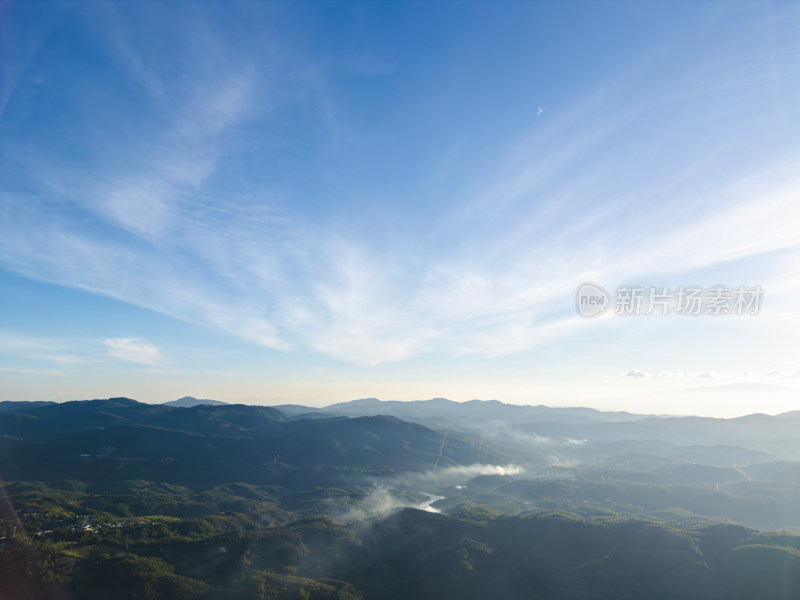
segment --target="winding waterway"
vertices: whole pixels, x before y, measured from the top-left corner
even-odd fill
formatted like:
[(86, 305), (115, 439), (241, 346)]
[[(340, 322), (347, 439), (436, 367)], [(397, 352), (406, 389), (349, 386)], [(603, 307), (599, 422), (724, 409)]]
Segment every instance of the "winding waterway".
[(434, 495), (429, 493), (420, 491), (420, 493), (428, 497), (429, 499), (419, 504), (417, 508), (430, 512), (435, 512), (437, 513), (442, 512), (432, 506), (432, 504), (440, 500), (446, 499), (442, 496)]

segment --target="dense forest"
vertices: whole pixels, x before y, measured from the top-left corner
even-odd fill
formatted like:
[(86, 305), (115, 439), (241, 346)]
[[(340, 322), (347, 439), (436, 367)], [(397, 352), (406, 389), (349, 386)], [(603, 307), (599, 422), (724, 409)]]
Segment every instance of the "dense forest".
[[(757, 450), (648, 440), (649, 454), (628, 452), (643, 440), (616, 440), (622, 453), (609, 456), (608, 441), (598, 432), (594, 460), (567, 459), (576, 450), (586, 454), (594, 443), (567, 444), (557, 457), (552, 445), (509, 443), (503, 446), (497, 432), (480, 437), (469, 429), (474, 418), (452, 419), (447, 430), (422, 425), (426, 412), (432, 420), (443, 403), (421, 404), (415, 422), (388, 415), (347, 414), (341, 407), (323, 411), (229, 405), (165, 406), (113, 399), (59, 404), (3, 403), (0, 415), (3, 487), (0, 542), (0, 597), (12, 599), (240, 599), (326, 598), (735, 599), (795, 599), (800, 597), (800, 509), (796, 463)], [(510, 406), (508, 422), (520, 427), (590, 426), (591, 419), (566, 412), (542, 418), (542, 408), (524, 423)], [(632, 415), (596, 414), (592, 428), (637, 421)], [(718, 458), (726, 452), (739, 458), (749, 453), (763, 462), (725, 467)], [(673, 457), (688, 452), (707, 457), (706, 465)], [(462, 414), (481, 407), (445, 407)], [(503, 406), (487, 405), (484, 409), (503, 412)]]

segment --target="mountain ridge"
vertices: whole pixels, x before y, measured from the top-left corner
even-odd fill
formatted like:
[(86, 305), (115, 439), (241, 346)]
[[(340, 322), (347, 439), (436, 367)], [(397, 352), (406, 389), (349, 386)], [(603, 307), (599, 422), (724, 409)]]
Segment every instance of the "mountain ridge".
[(190, 396), (184, 396), (176, 400), (166, 402), (162, 403), (167, 406), (190, 408), (199, 405), (212, 405), (216, 406), (221, 405), (229, 405), (230, 403), (222, 401), (209, 399), (200, 399)]

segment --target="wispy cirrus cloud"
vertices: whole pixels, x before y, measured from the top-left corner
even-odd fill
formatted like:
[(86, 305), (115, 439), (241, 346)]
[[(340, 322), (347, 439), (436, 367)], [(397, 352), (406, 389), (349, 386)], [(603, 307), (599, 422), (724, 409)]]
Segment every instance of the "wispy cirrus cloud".
[(159, 365), (161, 358), (160, 353), (162, 349), (141, 338), (110, 338), (103, 341), (108, 350), (108, 354), (113, 357), (121, 359), (126, 361), (155, 366)]
[[(75, 233), (68, 220), (43, 215), (35, 206), (12, 200), (5, 206), (18, 205), (6, 222), (10, 226), (0, 243), (5, 264), (29, 276), (82, 288), (223, 331), (274, 348), (309, 347), (334, 357), (364, 365), (401, 360), (430, 351), (495, 355), (521, 351), (585, 325), (572, 317), (572, 295), (577, 285), (587, 279), (616, 282), (635, 280), (653, 267), (677, 273), (796, 246), (796, 233), (786, 224), (795, 209), (785, 192), (756, 211), (748, 196), (721, 213), (691, 225), (690, 232), (678, 224), (660, 235), (686, 241), (667, 263), (651, 239), (630, 240), (623, 251), (604, 255), (601, 269), (593, 258), (554, 235), (508, 251), (491, 244), (481, 250), (499, 250), (492, 263), (483, 265), (471, 251), (445, 252), (419, 272), (414, 272), (414, 250), (407, 255), (386, 254), (358, 240), (345, 240), (268, 208), (232, 206), (201, 211), (180, 202), (170, 205), (170, 223), (154, 238), (153, 214), (144, 215), (142, 228), (134, 223), (138, 204), (132, 203), (125, 225), (150, 245)], [(737, 234), (754, 222), (775, 235), (746, 237)], [(590, 245), (607, 248), (614, 242), (601, 230)], [(12, 224), (26, 219), (37, 227)]]
[(94, 210), (132, 233), (154, 241), (171, 234), (183, 226), (186, 211), (181, 209), (181, 204), (192, 203), (190, 196), (198, 192), (205, 179), (214, 172), (221, 149), (218, 137), (246, 112), (253, 86), (253, 75), (245, 69), (237, 74), (224, 77), (198, 92), (199, 96), (182, 109), (173, 126), (149, 151), (150, 156), (144, 160), (144, 166), (130, 173), (122, 173), (94, 190), (93, 206)]
[(51, 339), (33, 335), (0, 330), (0, 349), (12, 352), (24, 352), (22, 353), (52, 351), (61, 348), (63, 344)]
[(49, 375), (66, 375), (62, 371), (51, 368), (55, 366), (64, 369), (72, 366), (89, 364), (97, 361), (96, 350), (88, 340), (77, 343), (73, 340), (61, 338), (27, 334), (11, 331), (0, 330), (0, 358), (9, 364), (4, 365), (1, 370), (12, 373), (33, 374), (39, 373)]
[[(697, 121), (714, 114), (722, 89), (697, 87), (709, 77), (707, 69), (665, 80), (677, 89), (666, 101), (636, 97), (642, 75), (618, 76), (568, 106), (548, 108), (546, 119), (535, 118), (492, 148), (493, 164), (466, 163), (444, 186), (432, 206), (397, 220), (377, 209), (362, 216), (362, 207), (373, 208), (388, 190), (358, 184), (358, 173), (347, 180), (309, 168), (300, 149), (293, 158), (264, 150), (302, 103), (291, 104), (275, 118), (262, 65), (246, 54), (232, 55), (206, 28), (198, 28), (208, 50), (180, 64), (181, 92), (170, 82), (177, 72), (152, 60), (131, 34), (107, 36), (109, 56), (131, 74), (157, 109), (145, 116), (121, 112), (132, 124), (120, 140), (97, 142), (96, 152), (117, 157), (74, 171), (33, 151), (28, 167), (35, 177), (1, 194), (0, 260), (4, 266), (29, 277), (88, 290), (279, 350), (310, 349), (348, 362), (371, 365), (429, 354), (496, 356), (520, 352), (573, 334), (586, 324), (575, 317), (571, 302), (577, 285), (589, 279), (611, 286), (654, 274), (680, 274), (798, 249), (798, 162), (789, 151), (782, 162), (754, 161), (745, 172), (729, 172), (720, 159), (710, 186), (694, 164), (708, 165), (711, 145), (703, 144), (663, 167), (656, 139), (691, 136), (691, 126), (684, 123), (682, 100), (690, 96)], [(282, 81), (284, 99), (311, 93), (327, 135), (313, 136), (304, 126), (290, 132), (314, 139), (303, 150), (328, 140), (337, 152), (346, 152), (352, 125), (323, 66), (304, 67)], [(114, 357), (146, 364), (158, 363), (159, 348), (139, 338), (109, 338), (105, 343)], [(268, 178), (248, 185), (248, 178), (274, 161), (294, 172), (295, 195), (279, 203)], [(305, 198), (307, 178), (332, 182), (312, 202)], [(646, 144), (640, 129), (643, 117), (657, 108), (665, 117), (648, 123)], [(725, 104), (735, 117), (749, 114), (749, 107)], [(339, 196), (351, 197), (359, 209), (337, 205)], [(258, 130), (258, 136), (237, 136), (250, 125)], [(622, 321), (607, 320), (602, 327), (622, 327)], [(358, 163), (357, 154), (342, 163)], [(100, 128), (89, 119), (86, 129)], [(122, 18), (111, 29), (126, 26)]]
[(32, 369), (12, 367), (0, 367), (0, 371), (4, 372), (24, 374), (40, 375), (53, 376), (65, 376), (66, 374), (62, 372), (56, 371), (47, 370), (39, 369)]

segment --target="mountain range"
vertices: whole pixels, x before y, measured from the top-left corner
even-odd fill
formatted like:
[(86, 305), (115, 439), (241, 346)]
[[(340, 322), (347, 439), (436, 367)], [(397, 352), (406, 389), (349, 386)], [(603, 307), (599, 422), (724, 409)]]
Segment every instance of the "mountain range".
[(364, 399), (323, 408), (229, 404), (187, 397), (167, 404), (146, 404), (127, 398), (50, 403), (4, 402), (0, 412), (0, 598), (55, 600), (123, 598), (218, 600), (484, 598), (592, 599), (795, 600), (800, 592), (800, 412), (721, 419), (602, 412), (591, 409), (509, 405), (494, 401), (453, 402), (442, 398), (409, 403)]

